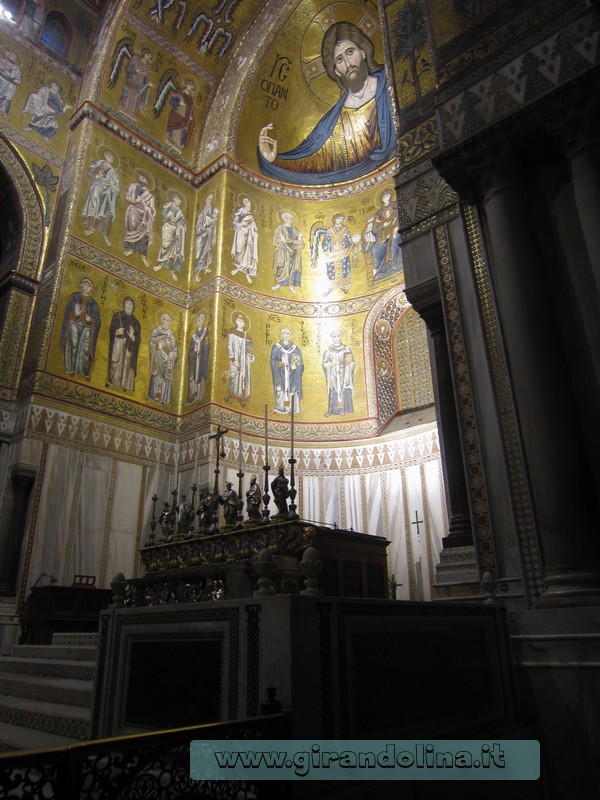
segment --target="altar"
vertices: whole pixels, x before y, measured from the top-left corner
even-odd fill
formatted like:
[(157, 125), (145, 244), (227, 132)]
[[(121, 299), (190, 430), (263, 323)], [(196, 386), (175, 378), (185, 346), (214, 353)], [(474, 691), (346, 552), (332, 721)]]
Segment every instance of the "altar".
[(387, 549), (389, 542), (383, 537), (303, 522), (297, 519), (273, 519), (266, 524), (244, 524), (237, 528), (209, 533), (199, 531), (171, 535), (170, 540), (150, 541), (139, 552), (144, 571), (143, 577), (127, 580), (123, 590), (124, 606), (148, 606), (252, 597), (257, 588), (260, 572), (267, 572), (273, 594), (297, 594), (306, 590), (302, 560), (309, 547), (314, 559), (320, 563), (312, 590), (326, 596), (337, 597), (389, 598), (389, 586), (387, 563)]

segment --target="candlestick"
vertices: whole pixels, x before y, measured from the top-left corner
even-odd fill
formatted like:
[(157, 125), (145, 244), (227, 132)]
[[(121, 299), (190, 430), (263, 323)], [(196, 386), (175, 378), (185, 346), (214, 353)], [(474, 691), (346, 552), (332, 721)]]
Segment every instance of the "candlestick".
[(243, 471), (242, 470), (242, 415), (240, 412), (239, 419), (239, 462), (238, 460), (239, 472)]
[(291, 458), (294, 459), (294, 413), (295, 399), (295, 395), (293, 392), (291, 395)]
[(269, 460), (268, 449), (268, 404), (265, 404), (265, 465), (268, 465)]
[(195, 457), (194, 472), (193, 479), (195, 484), (199, 484), (199, 438), (197, 435), (195, 442)]

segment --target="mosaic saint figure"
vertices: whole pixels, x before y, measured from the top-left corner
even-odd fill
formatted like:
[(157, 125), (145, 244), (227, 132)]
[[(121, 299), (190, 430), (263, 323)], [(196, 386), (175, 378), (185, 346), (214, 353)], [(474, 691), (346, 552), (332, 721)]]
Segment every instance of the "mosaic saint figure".
[(327, 229), (319, 227), (313, 233), (311, 258), (313, 269), (317, 266), (320, 248), (325, 257), (327, 278), (332, 283), (323, 295), (327, 296), (336, 288), (347, 294), (351, 281), (351, 260), (356, 257), (356, 247), (349, 229), (344, 223), (344, 214), (336, 214), (332, 219), (332, 225)]
[(301, 252), (305, 245), (302, 232), (293, 225), (293, 214), (284, 210), (281, 214), (281, 223), (276, 226), (273, 237), (274, 249), (274, 257), (273, 261), (275, 282), (271, 289), (275, 291), (282, 287), (289, 287), (292, 293), (296, 293), (296, 287), (301, 285), (302, 258)]
[(105, 150), (103, 157), (92, 162), (88, 169), (88, 177), (91, 182), (87, 192), (82, 212), (84, 228), (84, 232), (87, 236), (97, 232), (102, 234), (106, 244), (111, 245), (109, 237), (114, 219), (117, 200), (120, 193), (120, 183), (118, 174), (114, 164), (115, 158), (113, 153)]
[(386, 190), (381, 197), (381, 206), (373, 216), (368, 219), (366, 228), (363, 233), (363, 238), (366, 244), (363, 248), (366, 252), (371, 252), (373, 259), (373, 278), (379, 278), (398, 271), (402, 268), (402, 256), (400, 246), (399, 221), (397, 205), (393, 200), (393, 194), (392, 190)]
[(108, 373), (106, 387), (115, 388), (125, 391), (134, 391), (141, 334), (141, 325), (134, 315), (135, 303), (132, 297), (126, 297), (123, 302), (123, 309), (115, 313), (112, 318), (109, 330), (109, 354)]
[(229, 331), (228, 340), (229, 369), (224, 376), (227, 380), (227, 395), (224, 399), (228, 401), (231, 396), (238, 398), (243, 408), (246, 404), (246, 400), (250, 397), (251, 385), (251, 367), (255, 357), (253, 351), (252, 341), (245, 329), (246, 325), (246, 318), (241, 314), (237, 314), (235, 318), (235, 327)]
[(331, 335), (331, 345), (325, 350), (323, 358), (323, 367), (325, 376), (328, 400), (328, 409), (324, 416), (342, 415), (353, 412), (354, 376), (355, 361), (351, 348), (342, 342), (342, 333), (334, 330)]
[(175, 368), (178, 356), (178, 349), (177, 340), (171, 330), (172, 319), (170, 315), (165, 313), (161, 317), (161, 324), (152, 329), (149, 344), (149, 365), (150, 379), (147, 399), (166, 405), (170, 404), (172, 398)]
[(300, 348), (292, 342), (292, 331), (288, 328), (281, 328), (281, 340), (272, 346), (270, 358), (274, 397), (274, 406), (273, 413), (290, 413), (292, 397), (294, 397), (294, 412), (300, 412), (300, 401), (303, 397), (302, 388), (302, 379), (304, 368), (302, 354)]
[(234, 263), (234, 268), (230, 273), (234, 275), (240, 272), (246, 275), (248, 283), (252, 283), (252, 278), (257, 275), (258, 253), (258, 229), (252, 211), (252, 201), (247, 197), (243, 197), (241, 206), (236, 211), (233, 219), (234, 237), (231, 251)]
[(17, 86), (21, 84), (21, 70), (17, 62), (17, 56), (15, 52), (9, 50), (0, 56), (0, 111), (6, 116), (8, 115), (13, 97), (16, 91)]
[(89, 380), (92, 366), (94, 361), (96, 345), (101, 324), (100, 310), (96, 301), (92, 296), (94, 285), (89, 278), (85, 277), (80, 280), (79, 291), (72, 294), (67, 302), (64, 315), (60, 338), (60, 344), (64, 354), (65, 373), (80, 375)]
[(188, 350), (188, 390), (187, 403), (190, 404), (203, 400), (205, 395), (208, 372), (210, 349), (210, 341), (208, 329), (205, 324), (205, 313), (200, 313), (196, 319), (197, 330), (192, 334)]
[(305, 140), (290, 152), (279, 153), (276, 139), (272, 136), (273, 123), (261, 128), (258, 145), (258, 160), (261, 171), (269, 177), (293, 183), (320, 184), (350, 180), (363, 176), (390, 160), (395, 154), (395, 135), (384, 67), (375, 61), (372, 41), (357, 26), (347, 22), (335, 22), (324, 34), (321, 47), (321, 61), (329, 78), (338, 84), (343, 93), (335, 106), (323, 117)]
[(213, 250), (217, 237), (217, 219), (219, 212), (217, 208), (213, 206), (214, 193), (210, 192), (207, 196), (203, 206), (198, 215), (195, 228), (195, 256), (194, 277), (196, 281), (200, 280), (202, 272), (208, 273), (211, 272), (210, 266), (212, 262)]
[(31, 115), (30, 123), (24, 129), (34, 131), (48, 140), (58, 132), (58, 116), (65, 113), (71, 106), (64, 104), (61, 95), (62, 90), (60, 85), (52, 79), (47, 86), (42, 87), (28, 96), (23, 112)]
[(125, 256), (131, 256), (134, 252), (140, 255), (144, 264), (148, 266), (147, 254), (149, 246), (153, 239), (153, 227), (156, 214), (155, 198), (148, 185), (148, 177), (145, 173), (141, 172), (136, 175), (136, 180), (129, 184), (125, 196), (128, 203), (125, 214), (124, 252)]
[(178, 281), (178, 276), (184, 259), (187, 224), (181, 207), (182, 199), (180, 195), (173, 194), (172, 199), (163, 205), (162, 214), (163, 223), (161, 237), (161, 247), (157, 259), (157, 264), (152, 268), (155, 272), (163, 268), (170, 269), (173, 280)]

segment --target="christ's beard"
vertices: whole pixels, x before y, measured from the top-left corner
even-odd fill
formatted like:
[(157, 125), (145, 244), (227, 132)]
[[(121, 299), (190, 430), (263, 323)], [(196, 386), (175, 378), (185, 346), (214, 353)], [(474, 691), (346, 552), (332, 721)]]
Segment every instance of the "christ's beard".
[(357, 93), (361, 91), (365, 84), (369, 75), (367, 66), (365, 61), (363, 60), (358, 67), (352, 69), (347, 75), (342, 78), (342, 82), (347, 89), (352, 93)]

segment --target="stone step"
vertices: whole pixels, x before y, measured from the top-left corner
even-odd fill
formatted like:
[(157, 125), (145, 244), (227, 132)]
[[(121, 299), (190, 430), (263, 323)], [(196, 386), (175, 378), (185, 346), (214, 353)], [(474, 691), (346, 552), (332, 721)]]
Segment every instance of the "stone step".
[(20, 673), (0, 673), (0, 695), (7, 695), (91, 708), (93, 694), (92, 689), (94, 683), (90, 680), (81, 680), (31, 675)]
[(95, 663), (88, 661), (59, 660), (51, 658), (26, 659), (9, 656), (0, 659), (0, 678), (5, 673), (19, 673), (25, 675), (34, 675), (90, 681), (94, 679)]
[(15, 725), (0, 722), (0, 752), (5, 753), (17, 751), (46, 749), (56, 747), (63, 747), (78, 742), (79, 740), (42, 731), (37, 731), (33, 729)]
[(52, 645), (61, 646), (86, 646), (97, 647), (98, 635), (99, 634), (82, 632), (83, 633), (54, 633), (52, 639)]
[(5, 695), (0, 698), (0, 722), (32, 729), (79, 740), (86, 740), (88, 736), (90, 709), (77, 706), (49, 702), (35, 701), (19, 697), (10, 697)]
[(11, 656), (24, 659), (50, 659), (95, 662), (96, 654), (96, 646), (66, 646), (44, 645), (15, 645), (12, 649)]

